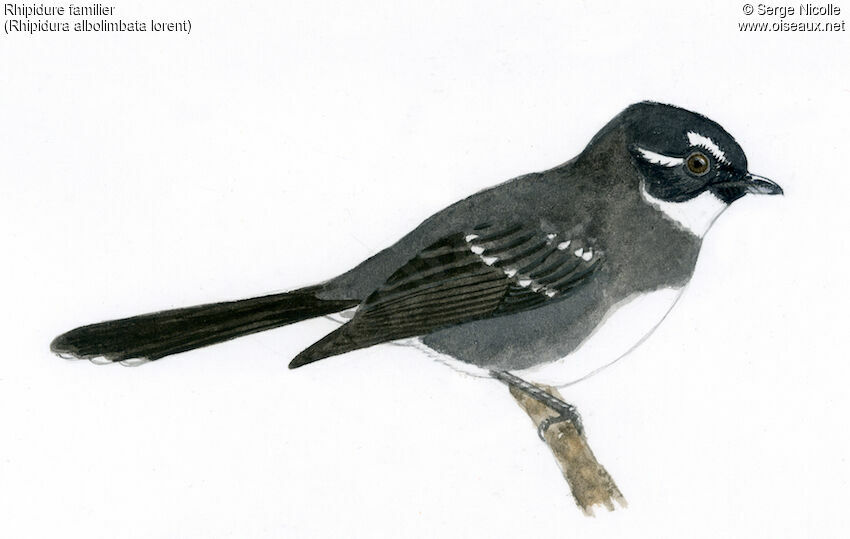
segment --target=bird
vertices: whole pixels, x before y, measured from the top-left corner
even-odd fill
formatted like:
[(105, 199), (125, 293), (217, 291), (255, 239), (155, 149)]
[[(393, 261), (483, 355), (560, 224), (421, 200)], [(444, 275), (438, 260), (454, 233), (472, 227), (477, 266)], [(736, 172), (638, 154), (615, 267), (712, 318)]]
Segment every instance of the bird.
[(703, 115), (668, 104), (646, 101), (628, 106), (606, 124), (577, 156), (548, 170), (523, 175), (477, 193), (438, 211), (396, 242), (350, 270), (324, 282), (285, 293), (163, 311), (78, 327), (53, 339), (50, 350), (65, 358), (134, 365), (319, 316), (330, 316), (341, 324), (290, 361), (289, 368), (299, 368), (327, 358), (384, 343), (409, 344), (467, 374), (495, 379), (524, 392), (553, 409), (558, 414), (539, 425), (539, 435), (558, 420), (582, 424), (575, 407), (539, 388), (541, 383), (561, 387), (579, 381), (613, 363), (642, 343), (667, 316), (693, 275), (704, 236), (726, 208), (747, 195), (780, 195), (783, 188), (769, 179), (749, 172), (745, 151), (723, 127)]

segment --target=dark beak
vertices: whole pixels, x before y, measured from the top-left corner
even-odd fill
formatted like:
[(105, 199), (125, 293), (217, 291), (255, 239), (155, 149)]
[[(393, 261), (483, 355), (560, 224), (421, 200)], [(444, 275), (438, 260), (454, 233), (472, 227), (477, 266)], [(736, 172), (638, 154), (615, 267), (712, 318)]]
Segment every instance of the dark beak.
[(780, 195), (784, 194), (783, 189), (776, 183), (764, 177), (753, 174), (747, 173), (742, 178), (718, 182), (710, 185), (710, 189), (719, 197), (728, 203), (738, 199), (747, 194), (774, 195)]
[(747, 193), (753, 194), (782, 195), (784, 194), (783, 190), (778, 184), (767, 178), (761, 176), (748, 173), (743, 183)]

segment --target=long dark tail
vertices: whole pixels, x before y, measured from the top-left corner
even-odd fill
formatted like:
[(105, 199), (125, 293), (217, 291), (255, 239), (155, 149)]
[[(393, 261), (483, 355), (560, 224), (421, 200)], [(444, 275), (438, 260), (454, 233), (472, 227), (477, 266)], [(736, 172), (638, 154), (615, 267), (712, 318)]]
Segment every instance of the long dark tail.
[(326, 300), (315, 297), (320, 287), (310, 287), (294, 291), (237, 301), (203, 305), (148, 314), (80, 327), (59, 336), (51, 344), (51, 350), (62, 357), (84, 359), (105, 363), (125, 361), (129, 364), (159, 359), (163, 357), (315, 317), (341, 311), (359, 305), (359, 300)]

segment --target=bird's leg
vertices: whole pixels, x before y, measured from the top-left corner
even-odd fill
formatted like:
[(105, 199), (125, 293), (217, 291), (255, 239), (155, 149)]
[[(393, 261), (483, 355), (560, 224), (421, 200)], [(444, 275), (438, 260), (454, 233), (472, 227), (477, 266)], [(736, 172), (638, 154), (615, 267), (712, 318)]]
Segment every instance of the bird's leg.
[(558, 413), (558, 415), (544, 419), (538, 426), (538, 434), (541, 440), (545, 441), (544, 435), (547, 429), (553, 424), (566, 421), (571, 422), (577, 430), (579, 434), (582, 434), (583, 428), (580, 416), (576, 408), (572, 405), (561, 400), (535, 385), (528, 382), (506, 371), (490, 371), (491, 376), (510, 386), (515, 388), (523, 392)]

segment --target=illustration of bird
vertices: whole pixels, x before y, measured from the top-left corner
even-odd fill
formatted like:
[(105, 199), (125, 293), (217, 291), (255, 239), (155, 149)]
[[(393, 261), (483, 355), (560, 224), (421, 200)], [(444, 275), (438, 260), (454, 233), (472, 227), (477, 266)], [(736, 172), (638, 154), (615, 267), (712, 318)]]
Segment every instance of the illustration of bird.
[(722, 127), (704, 116), (670, 105), (642, 101), (625, 109), (600, 130), (576, 158), (546, 171), (524, 175), (478, 193), (437, 212), (397, 242), (347, 272), (321, 284), (281, 294), (159, 312), (79, 327), (54, 339), (50, 349), (64, 357), (133, 365), (319, 316), (336, 315), (344, 324), (296, 356), (289, 365), (293, 369), (333, 356), (383, 343), (398, 342), (414, 345), (468, 373), (497, 378), (555, 409), (559, 416), (540, 425), (541, 435), (551, 423), (567, 419), (580, 425), (575, 408), (529, 382), (563, 386), (614, 362), (643, 341), (666, 316), (693, 275), (703, 237), (715, 220), (730, 204), (747, 194), (783, 194), (777, 183), (748, 172), (744, 150)]

